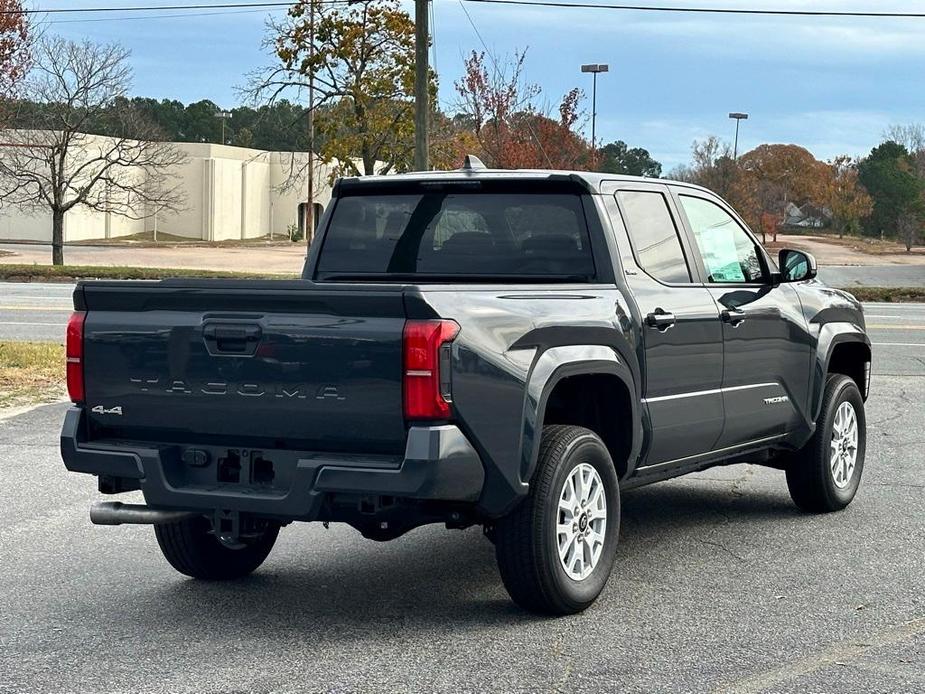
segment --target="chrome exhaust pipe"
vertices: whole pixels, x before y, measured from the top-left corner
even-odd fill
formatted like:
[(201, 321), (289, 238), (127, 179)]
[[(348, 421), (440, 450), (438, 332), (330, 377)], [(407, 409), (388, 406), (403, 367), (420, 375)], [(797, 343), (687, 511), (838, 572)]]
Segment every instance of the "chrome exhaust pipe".
[(193, 512), (156, 509), (144, 505), (126, 504), (119, 502), (95, 502), (90, 509), (90, 517), (91, 523), (100, 525), (143, 524), (162, 524), (175, 522), (199, 515), (203, 515)]

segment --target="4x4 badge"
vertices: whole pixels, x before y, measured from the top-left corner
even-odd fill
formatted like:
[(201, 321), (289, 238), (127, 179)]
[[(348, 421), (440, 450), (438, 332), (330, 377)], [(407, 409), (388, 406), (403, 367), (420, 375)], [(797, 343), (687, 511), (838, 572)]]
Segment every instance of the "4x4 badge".
[(121, 416), (123, 415), (122, 406), (118, 406), (107, 408), (101, 405), (98, 405), (93, 407), (91, 411), (96, 414), (105, 415), (116, 415)]

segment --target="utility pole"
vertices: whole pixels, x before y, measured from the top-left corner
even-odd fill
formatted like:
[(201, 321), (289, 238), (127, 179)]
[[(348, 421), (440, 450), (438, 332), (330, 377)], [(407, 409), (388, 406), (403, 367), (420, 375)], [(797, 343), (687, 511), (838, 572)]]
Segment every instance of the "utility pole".
[(419, 171), (425, 171), (429, 169), (429, 134), (428, 130), (429, 108), (428, 80), (429, 74), (428, 56), (429, 44), (429, 23), (428, 18), (429, 0), (415, 0), (415, 163), (415, 169)]
[[(314, 232), (314, 167), (315, 158), (314, 154), (315, 142), (314, 115), (314, 71), (313, 60), (310, 60), (311, 65), (308, 77), (308, 168), (307, 214), (304, 219), (306, 247), (310, 246)], [(315, 51), (314, 41), (315, 37), (315, 0), (311, 0), (309, 4), (309, 33), (310, 59), (314, 59)]]

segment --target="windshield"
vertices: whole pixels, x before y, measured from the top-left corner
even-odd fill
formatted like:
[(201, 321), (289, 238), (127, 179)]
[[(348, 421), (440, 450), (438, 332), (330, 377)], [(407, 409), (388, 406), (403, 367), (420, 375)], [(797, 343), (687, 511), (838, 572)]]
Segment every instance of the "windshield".
[(527, 193), (439, 192), (342, 197), (337, 201), (318, 261), (318, 279), (351, 279), (367, 276), (413, 275), (420, 278), (453, 276), (478, 277), (522, 277), (585, 281), (594, 276), (594, 267), (580, 195), (567, 193), (535, 194)]

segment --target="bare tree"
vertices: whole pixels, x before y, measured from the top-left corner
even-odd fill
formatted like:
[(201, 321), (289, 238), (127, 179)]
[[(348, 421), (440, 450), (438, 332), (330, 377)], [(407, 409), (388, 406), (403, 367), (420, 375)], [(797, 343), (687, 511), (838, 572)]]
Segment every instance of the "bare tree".
[[(187, 156), (171, 144), (161, 141), (161, 133), (125, 98), (132, 78), (127, 51), (118, 45), (101, 45), (86, 41), (77, 43), (54, 37), (42, 39), (35, 50), (33, 67), (24, 87), (24, 99), (11, 120), (15, 127), (0, 134), (0, 202), (28, 212), (48, 211), (52, 218), (52, 260), (55, 265), (63, 264), (63, 234), (65, 213), (79, 206), (140, 220), (160, 212), (181, 210), (185, 202), (185, 193), (171, 178), (172, 169), (184, 163)], [(89, 135), (103, 124), (110, 136)]]

